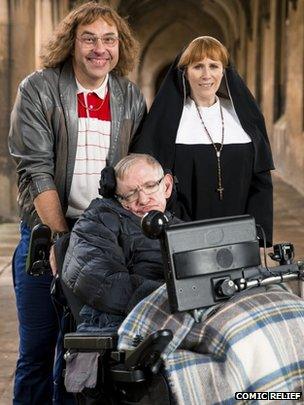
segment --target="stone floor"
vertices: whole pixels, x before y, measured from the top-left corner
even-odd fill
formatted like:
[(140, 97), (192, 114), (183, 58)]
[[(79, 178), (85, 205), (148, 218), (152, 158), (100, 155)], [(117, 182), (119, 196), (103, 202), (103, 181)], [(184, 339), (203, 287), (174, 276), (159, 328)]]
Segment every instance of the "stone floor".
[[(0, 224), (0, 405), (9, 405), (12, 401), (12, 387), (15, 363), (17, 355), (18, 338), (16, 312), (11, 273), (11, 256), (18, 239), (18, 224)], [(296, 254), (296, 258), (304, 258), (304, 198), (291, 187), (284, 183), (277, 176), (274, 180), (275, 198), (274, 196), (275, 212), (274, 242), (290, 241), (295, 244)]]
[(11, 258), (14, 248), (18, 241), (18, 224), (0, 224), (0, 405), (9, 405), (12, 401), (12, 384), (15, 364), (17, 354), (18, 338), (16, 312), (14, 294), (12, 286), (11, 267)]

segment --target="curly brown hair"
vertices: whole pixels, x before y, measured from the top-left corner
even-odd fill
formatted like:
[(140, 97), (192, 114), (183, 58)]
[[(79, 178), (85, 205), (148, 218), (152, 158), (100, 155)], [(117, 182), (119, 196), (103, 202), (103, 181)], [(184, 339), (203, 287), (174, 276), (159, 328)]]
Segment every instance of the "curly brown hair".
[(46, 45), (41, 55), (43, 67), (57, 67), (63, 63), (72, 56), (73, 52), (77, 27), (80, 25), (87, 25), (92, 23), (101, 18), (110, 25), (114, 24), (117, 28), (119, 36), (119, 60), (113, 71), (120, 76), (127, 75), (133, 68), (138, 59), (139, 43), (134, 37), (128, 24), (123, 18), (119, 16), (115, 10), (107, 6), (91, 1), (72, 10), (59, 24), (52, 37)]

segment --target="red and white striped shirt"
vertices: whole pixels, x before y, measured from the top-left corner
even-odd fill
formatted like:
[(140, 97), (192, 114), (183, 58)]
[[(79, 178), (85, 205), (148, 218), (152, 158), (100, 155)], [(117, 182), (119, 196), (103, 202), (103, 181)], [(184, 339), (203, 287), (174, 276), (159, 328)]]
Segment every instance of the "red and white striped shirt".
[(92, 199), (99, 196), (98, 192), (100, 173), (106, 164), (106, 159), (110, 144), (111, 119), (109, 93), (108, 90), (108, 75), (99, 89), (93, 91), (83, 88), (77, 81), (78, 89), (77, 95), (78, 101), (78, 136), (76, 157), (74, 171), (69, 199), (69, 205), (67, 213), (67, 217), (79, 217), (83, 211), (88, 206)]

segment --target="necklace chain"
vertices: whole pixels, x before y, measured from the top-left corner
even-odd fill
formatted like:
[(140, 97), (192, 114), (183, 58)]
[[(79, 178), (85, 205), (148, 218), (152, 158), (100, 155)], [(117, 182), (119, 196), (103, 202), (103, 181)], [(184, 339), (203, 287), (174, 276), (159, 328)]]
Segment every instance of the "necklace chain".
[[(93, 107), (91, 108), (86, 105), (82, 101), (80, 97), (78, 97), (78, 100), (81, 106), (85, 108), (86, 110), (90, 112), (94, 112), (99, 111), (102, 107), (106, 99), (106, 96), (108, 95), (105, 95), (103, 100), (101, 101), (100, 105), (94, 108)], [(85, 100), (85, 97), (84, 98)]]
[(222, 180), (221, 159), (221, 154), (224, 144), (224, 120), (222, 108), (222, 107), (219, 101), (220, 112), (222, 125), (222, 138), (219, 147), (215, 144), (205, 124), (198, 106), (195, 102), (195, 104), (200, 120), (205, 131), (208, 137), (211, 142), (216, 153), (217, 163), (217, 169), (218, 187), (216, 190), (219, 194), (219, 199), (223, 201), (223, 195), (224, 189), (222, 186)]

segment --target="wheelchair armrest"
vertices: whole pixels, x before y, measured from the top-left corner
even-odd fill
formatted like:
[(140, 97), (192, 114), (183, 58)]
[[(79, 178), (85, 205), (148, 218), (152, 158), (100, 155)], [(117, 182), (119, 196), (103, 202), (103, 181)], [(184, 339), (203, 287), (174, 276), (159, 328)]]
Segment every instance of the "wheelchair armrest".
[(112, 332), (110, 333), (91, 333), (76, 332), (72, 333), (65, 334), (64, 339), (64, 349), (72, 349), (80, 351), (95, 351), (109, 349), (115, 349), (117, 344), (117, 334)]
[(127, 383), (145, 381), (146, 377), (146, 372), (154, 374), (157, 374), (161, 365), (161, 354), (173, 338), (173, 334), (171, 330), (164, 329), (156, 332), (150, 335), (133, 350), (130, 354), (126, 353), (127, 357), (124, 364), (119, 364), (111, 368), (111, 373), (112, 377), (115, 381)]
[(164, 329), (166, 330), (160, 330), (150, 335), (133, 350), (130, 353), (126, 352), (127, 357), (124, 364), (119, 364), (111, 368), (111, 375), (114, 380), (120, 382), (128, 383), (141, 382), (146, 380), (146, 372), (156, 375), (159, 371), (161, 364), (161, 354), (173, 338), (173, 334), (171, 330)]
[(125, 363), (125, 367), (128, 369), (141, 368), (148, 368), (153, 369), (153, 366), (159, 362), (161, 354), (173, 338), (173, 334), (171, 330), (166, 329), (160, 330), (150, 335), (143, 341), (132, 351), (127, 356)]

